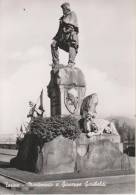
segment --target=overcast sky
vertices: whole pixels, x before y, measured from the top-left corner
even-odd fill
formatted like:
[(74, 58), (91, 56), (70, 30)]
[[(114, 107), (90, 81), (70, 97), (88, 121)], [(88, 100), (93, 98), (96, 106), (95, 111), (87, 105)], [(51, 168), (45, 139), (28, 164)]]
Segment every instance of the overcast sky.
[[(28, 110), (28, 100), (36, 101), (42, 88), (44, 89), (44, 99), (46, 114), (49, 115), (50, 103), (46, 88), (50, 79), (50, 67), (51, 59), (50, 46), (52, 38), (57, 33), (59, 22), (58, 20), (62, 13), (60, 6), (64, 1), (60, 0), (0, 0), (0, 89), (1, 93), (0, 100), (0, 133), (15, 133), (22, 123), (26, 121), (26, 117)], [(134, 34), (134, 0), (70, 0), (71, 5), (71, 9), (77, 13), (80, 33), (79, 34), (79, 52), (76, 59), (76, 66), (80, 68), (85, 75), (87, 86), (86, 95), (96, 92), (99, 98), (99, 103), (97, 108), (98, 116), (106, 116), (117, 115), (133, 117), (134, 115)], [(60, 50), (60, 62), (67, 64), (68, 54)]]

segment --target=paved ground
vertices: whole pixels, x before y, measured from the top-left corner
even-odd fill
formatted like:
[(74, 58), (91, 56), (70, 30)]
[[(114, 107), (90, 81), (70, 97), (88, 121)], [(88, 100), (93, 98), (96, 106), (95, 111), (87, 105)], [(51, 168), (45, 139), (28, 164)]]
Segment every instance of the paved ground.
[(20, 194), (18, 193), (29, 194), (135, 194), (134, 185), (134, 183), (127, 184), (125, 183), (123, 184), (116, 184), (108, 185), (105, 187), (71, 187), (56, 187), (48, 188), (40, 187), (39, 189), (31, 190), (28, 191), (27, 189), (17, 191), (13, 190), (9, 190), (2, 187), (0, 187), (0, 194), (5, 194), (10, 193), (14, 194), (15, 193)]
[(6, 194), (16, 194), (16, 191), (6, 189), (6, 188), (0, 186), (0, 193), (1, 195)]
[[(58, 187), (54, 187), (54, 186), (49, 188), (47, 187), (41, 187), (29, 190), (26, 188), (22, 188), (22, 190), (16, 190), (14, 189), (10, 190), (0, 186), (0, 194), (17, 194), (21, 193), (26, 194), (63, 194), (100, 194), (134, 194), (135, 190), (134, 188), (135, 184), (134, 181), (130, 181), (129, 183), (127, 180), (127, 182), (116, 184), (118, 183), (111, 184), (104, 186), (92, 186), (84, 187), (86, 186), (78, 187), (61, 187), (63, 186)], [(0, 161), (8, 162), (14, 156), (3, 155), (5, 154), (0, 154)], [(7, 151), (7, 153), (9, 152), (11, 151)], [(1, 149), (0, 152), (2, 153)], [(14, 151), (13, 152), (14, 154)]]

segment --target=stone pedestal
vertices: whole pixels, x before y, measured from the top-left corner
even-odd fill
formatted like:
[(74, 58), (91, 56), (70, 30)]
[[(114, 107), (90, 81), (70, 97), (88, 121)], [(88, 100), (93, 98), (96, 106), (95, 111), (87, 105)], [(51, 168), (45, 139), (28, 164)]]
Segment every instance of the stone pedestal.
[(51, 105), (50, 103), (51, 109), (50, 107), (51, 112), (51, 116), (60, 115), (68, 115), (70, 114), (79, 116), (80, 114), (80, 107), (83, 99), (85, 95), (86, 87), (85, 80), (84, 76), (82, 72), (79, 68), (73, 67), (74, 68), (67, 67), (64, 67), (54, 70), (51, 71), (51, 79), (47, 88), (48, 88), (48, 96), (50, 99)]
[(52, 141), (51, 142), (45, 143), (42, 149), (43, 158), (42, 167), (40, 172), (45, 175), (52, 174), (71, 173), (73, 173), (75, 169), (76, 155), (76, 143), (72, 140), (63, 137), (63, 136), (59, 136)]
[(118, 135), (102, 135), (92, 136), (91, 138), (87, 138), (85, 134), (82, 133), (78, 139), (76, 139), (77, 153), (76, 163), (76, 167), (78, 172), (83, 172), (87, 173), (92, 172), (96, 173), (100, 171), (106, 171), (123, 170), (127, 170), (131, 168), (129, 161), (129, 157), (127, 155), (123, 154), (121, 150), (120, 149), (120, 139)]

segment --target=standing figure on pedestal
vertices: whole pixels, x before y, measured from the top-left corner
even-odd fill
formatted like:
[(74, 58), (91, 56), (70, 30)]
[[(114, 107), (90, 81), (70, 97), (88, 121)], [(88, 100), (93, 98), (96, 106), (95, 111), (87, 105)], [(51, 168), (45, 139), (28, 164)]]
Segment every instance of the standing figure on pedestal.
[(53, 64), (52, 63), (53, 68), (58, 66), (59, 64), (59, 53), (58, 48), (59, 48), (69, 53), (69, 55), (68, 66), (72, 67), (75, 63), (75, 58), (78, 51), (78, 33), (79, 31), (77, 21), (77, 17), (75, 13), (76, 12), (71, 11), (69, 3), (63, 3), (61, 6), (63, 12), (63, 16), (60, 18), (60, 22), (58, 31), (54, 38), (53, 37), (53, 41), (51, 45), (52, 60)]

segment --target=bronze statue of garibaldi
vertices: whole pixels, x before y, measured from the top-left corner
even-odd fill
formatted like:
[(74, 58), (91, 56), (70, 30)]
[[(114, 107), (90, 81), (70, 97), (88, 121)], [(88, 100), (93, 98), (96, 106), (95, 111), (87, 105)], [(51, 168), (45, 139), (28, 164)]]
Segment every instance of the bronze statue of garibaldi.
[(70, 67), (74, 66), (75, 62), (75, 60), (78, 50), (79, 45), (78, 40), (78, 36), (79, 30), (77, 21), (77, 17), (74, 11), (71, 11), (69, 3), (66, 2), (61, 5), (61, 7), (63, 12), (63, 16), (59, 19), (60, 21), (59, 28), (57, 34), (53, 37), (53, 41), (51, 45), (52, 61), (53, 64), (52, 65), (53, 68), (57, 66), (59, 66), (59, 53), (58, 48), (59, 48), (69, 53), (69, 55), (68, 66)]

